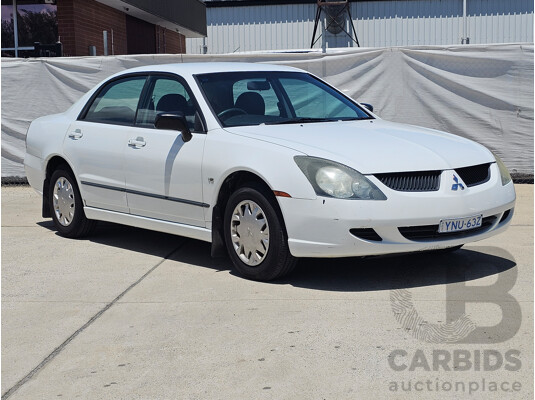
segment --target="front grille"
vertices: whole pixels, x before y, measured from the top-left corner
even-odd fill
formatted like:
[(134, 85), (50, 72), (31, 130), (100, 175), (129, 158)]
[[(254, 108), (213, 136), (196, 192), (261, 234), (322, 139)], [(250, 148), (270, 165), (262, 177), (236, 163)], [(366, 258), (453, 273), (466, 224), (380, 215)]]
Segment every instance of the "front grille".
[(372, 241), (382, 241), (382, 239), (373, 228), (355, 228), (350, 230), (350, 233), (355, 236), (361, 239)]
[(439, 225), (428, 225), (422, 226), (400, 227), (398, 228), (399, 232), (407, 239), (414, 241), (427, 241), (462, 238), (474, 235), (482, 232), (488, 229), (493, 224), (496, 219), (496, 216), (490, 216), (482, 219), (482, 223), (481, 227), (465, 231), (438, 233)]
[(467, 187), (470, 187), (482, 184), (486, 182), (490, 179), (490, 163), (487, 163), (468, 167), (460, 168), (455, 170)]
[(435, 191), (439, 190), (440, 184), (440, 176), (442, 171), (420, 171), (416, 172), (388, 173), (376, 174), (375, 177), (380, 180), (383, 184), (392, 189), (397, 191), (412, 192), (420, 192)]

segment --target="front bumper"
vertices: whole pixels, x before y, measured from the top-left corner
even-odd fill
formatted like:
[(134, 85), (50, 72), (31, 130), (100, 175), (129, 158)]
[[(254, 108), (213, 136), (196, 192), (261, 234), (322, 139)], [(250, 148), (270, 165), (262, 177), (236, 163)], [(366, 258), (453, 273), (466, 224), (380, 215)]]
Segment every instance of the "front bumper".
[[(288, 235), (288, 241), (291, 254), (297, 257), (346, 257), (389, 254), (442, 249), (484, 239), (504, 231), (511, 221), (516, 197), (513, 183), (502, 186), (498, 167), (494, 162), (491, 166), (491, 179), (484, 184), (455, 191), (451, 190), (454, 171), (443, 171), (441, 178), (440, 190), (432, 192), (402, 192), (389, 189), (373, 176), (368, 176), (383, 192), (388, 197), (387, 201), (347, 200), (319, 197), (313, 200), (278, 197), (285, 222)], [(466, 232), (462, 235), (445, 235), (426, 240), (409, 240), (400, 232), (399, 228), (438, 225), (440, 220), (473, 216), (481, 214), (489, 222), (485, 228)], [(381, 241), (367, 240), (359, 238), (350, 233), (350, 229), (371, 228), (381, 237)], [(504, 218), (504, 212), (510, 211)]]

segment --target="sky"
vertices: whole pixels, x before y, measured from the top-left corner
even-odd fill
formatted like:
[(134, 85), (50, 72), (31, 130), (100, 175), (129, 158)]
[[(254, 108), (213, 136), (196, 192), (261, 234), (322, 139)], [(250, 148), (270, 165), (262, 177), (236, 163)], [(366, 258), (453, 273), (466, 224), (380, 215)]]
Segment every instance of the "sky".
[[(57, 7), (56, 5), (35, 4), (37, 5), (18, 5), (19, 13), (26, 11), (40, 12), (51, 11), (56, 11)], [(12, 14), (13, 6), (7, 6), (1, 5), (1, 16), (2, 20), (9, 20), (12, 18)]]

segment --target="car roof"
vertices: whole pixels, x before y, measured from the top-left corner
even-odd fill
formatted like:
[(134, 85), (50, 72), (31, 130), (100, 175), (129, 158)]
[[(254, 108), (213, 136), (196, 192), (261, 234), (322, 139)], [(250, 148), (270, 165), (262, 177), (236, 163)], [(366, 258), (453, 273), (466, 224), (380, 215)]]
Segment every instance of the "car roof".
[(167, 72), (176, 73), (182, 75), (193, 75), (206, 73), (254, 71), (278, 71), (301, 72), (305, 72), (297, 68), (279, 65), (260, 63), (228, 62), (197, 62), (193, 63), (182, 63), (166, 64), (150, 65), (129, 69), (120, 73), (145, 72)]

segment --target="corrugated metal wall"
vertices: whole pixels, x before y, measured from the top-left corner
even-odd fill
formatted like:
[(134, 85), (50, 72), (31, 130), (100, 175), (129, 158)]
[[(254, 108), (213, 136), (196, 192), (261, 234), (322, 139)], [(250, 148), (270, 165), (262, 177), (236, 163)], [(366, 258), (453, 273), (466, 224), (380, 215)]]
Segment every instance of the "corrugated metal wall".
[(470, 43), (481, 44), (494, 43), (533, 42), (533, 33), (534, 27), (533, 18), (534, 4), (533, 0), (467, 0), (469, 13), (468, 24), (468, 32), (470, 39)]
[[(207, 8), (208, 35), (206, 41), (208, 52), (212, 54), (225, 53), (231, 53), (237, 51), (245, 51), (305, 48), (309, 46), (314, 24), (315, 4), (293, 4), (282, 6), (259, 6), (218, 8)], [(190, 39), (187, 43), (188, 53), (199, 53), (203, 42), (203, 39)]]
[[(463, 0), (402, 0), (398, 1), (360, 1), (351, 3), (351, 10), (360, 45), (364, 47), (382, 47), (416, 45), (445, 45), (461, 43), (463, 24)], [(208, 35), (205, 41), (209, 54), (216, 54), (249, 51), (298, 49), (309, 49), (313, 31), (316, 4), (290, 4), (286, 5), (207, 8)], [(471, 44), (524, 42), (533, 42), (533, 0), (467, 0), (468, 8), (468, 35)], [(337, 36), (329, 34), (319, 40), (315, 47), (322, 47), (322, 40), (326, 40), (326, 47), (345, 47), (352, 44), (343, 33)], [(187, 53), (197, 54), (202, 52), (203, 39), (187, 39)]]

